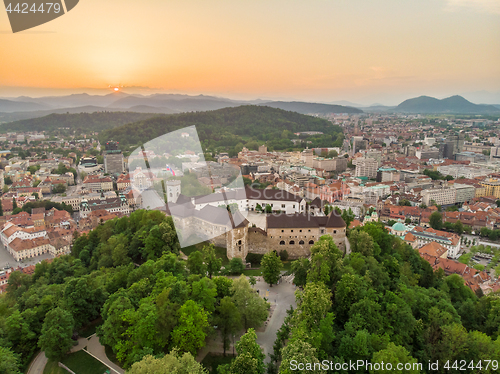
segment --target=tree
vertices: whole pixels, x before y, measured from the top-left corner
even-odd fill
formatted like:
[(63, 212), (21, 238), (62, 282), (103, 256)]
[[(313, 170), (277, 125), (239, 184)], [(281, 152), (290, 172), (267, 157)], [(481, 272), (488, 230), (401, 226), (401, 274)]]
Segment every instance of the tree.
[(461, 221), (459, 220), (453, 225), (453, 229), (458, 235), (462, 235), (462, 234), (464, 231), (464, 227)]
[(206, 268), (204, 263), (203, 260), (203, 254), (199, 251), (194, 251), (188, 256), (187, 265), (188, 268), (191, 274), (196, 274), (204, 276), (206, 272)]
[(245, 266), (241, 258), (233, 257), (229, 262), (228, 266), (226, 267), (228, 268), (230, 273), (233, 274), (243, 274), (241, 273), (245, 270)]
[(231, 298), (226, 296), (220, 301), (220, 305), (216, 308), (217, 314), (215, 318), (215, 324), (217, 325), (217, 329), (220, 331), (223, 343), (224, 356), (226, 356), (226, 350), (229, 348), (231, 335), (236, 333), (237, 331), (241, 329), (241, 315)]
[(338, 152), (335, 150), (333, 150), (328, 153), (328, 158), (334, 158), (338, 156)]
[(7, 374), (21, 374), (19, 367), (20, 365), (16, 356), (9, 348), (0, 346), (0, 373)]
[(152, 373), (157, 374), (208, 374), (208, 371), (204, 368), (202, 364), (197, 362), (193, 356), (187, 352), (180, 356), (179, 351), (175, 349), (161, 358), (156, 358), (150, 355), (143, 357), (141, 361), (134, 363), (131, 368), (126, 372), (129, 374), (148, 374)]
[(373, 255), (374, 247), (374, 242), (372, 237), (366, 232), (357, 230), (354, 230), (350, 233), (349, 240), (351, 247), (351, 251), (354, 253), (359, 253), (367, 257)]
[(52, 192), (57, 194), (58, 193), (64, 193), (66, 190), (66, 186), (64, 184), (60, 183), (61, 184), (58, 184), (52, 188)]
[(296, 260), (291, 263), (291, 270), (294, 275), (294, 281), (293, 279), (294, 284), (300, 287), (304, 287), (306, 285), (307, 281), (307, 274), (310, 268), (310, 264), (309, 259), (305, 258), (301, 258), (297, 260)]
[[(418, 360), (412, 357), (407, 350), (403, 347), (390, 342), (385, 349), (379, 351), (373, 354), (373, 359), (371, 360), (375, 363), (379, 363), (384, 362), (386, 365), (384, 369), (386, 370), (370, 370), (370, 374), (380, 373), (387, 374), (391, 373), (400, 374), (406, 373), (415, 374), (419, 374), (418, 366), (413, 364), (418, 364)], [(392, 370), (387, 370), (387, 362), (392, 364)], [(397, 365), (400, 363), (404, 365), (404, 369), (397, 369)]]
[(256, 342), (257, 336), (254, 329), (249, 329), (248, 332), (241, 336), (240, 340), (236, 343), (236, 350), (238, 354), (231, 364), (231, 372), (241, 374), (264, 374), (264, 360), (265, 356), (262, 351), (262, 349)]
[(243, 327), (247, 330), (250, 328), (259, 328), (267, 318), (268, 314), (269, 304), (260, 297), (257, 293), (250, 285), (246, 277), (242, 275), (238, 278), (234, 280), (231, 289), (233, 301), (240, 313), (242, 320)]
[(343, 211), (341, 216), (345, 223), (346, 223), (346, 227), (349, 227), (350, 224), (354, 219), (355, 218), (354, 213), (353, 213), (351, 208), (348, 209)]
[(208, 321), (208, 315), (197, 303), (192, 300), (188, 300), (180, 307), (178, 314), (178, 323), (172, 333), (173, 345), (183, 352), (189, 352), (195, 356), (197, 350), (205, 345), (206, 330), (209, 326)]
[(0, 216), (3, 216), (3, 210), (1, 198), (0, 200)]
[(271, 286), (278, 281), (280, 276), (281, 270), (284, 267), (280, 258), (274, 251), (271, 251), (266, 253), (262, 259), (261, 263), (261, 267), (264, 280)]
[(45, 355), (52, 360), (60, 360), (64, 355), (72, 346), (72, 338), (74, 322), (73, 318), (69, 312), (59, 307), (57, 307), (46, 314), (38, 344), (41, 350), (45, 351)]
[[(281, 374), (293, 374), (295, 373), (306, 374), (327, 373), (323, 370), (318, 370), (318, 366), (320, 362), (317, 356), (316, 349), (312, 347), (309, 343), (298, 339), (290, 342), (282, 349), (282, 359), (279, 372)], [(298, 366), (299, 362), (303, 364), (303, 368)]]
[(272, 209), (271, 205), (267, 204), (265, 208), (265, 213), (269, 213), (268, 214), (272, 213)]
[(210, 245), (206, 245), (203, 249), (203, 253), (204, 261), (209, 278), (211, 279), (213, 275), (219, 273), (222, 264), (222, 260), (218, 258), (217, 257), (215, 250), (215, 246), (212, 244), (208, 244)]
[(443, 225), (442, 219), (442, 215), (438, 212), (434, 212), (430, 215), (429, 222), (430, 226), (434, 229), (437, 230), (441, 230), (441, 229)]

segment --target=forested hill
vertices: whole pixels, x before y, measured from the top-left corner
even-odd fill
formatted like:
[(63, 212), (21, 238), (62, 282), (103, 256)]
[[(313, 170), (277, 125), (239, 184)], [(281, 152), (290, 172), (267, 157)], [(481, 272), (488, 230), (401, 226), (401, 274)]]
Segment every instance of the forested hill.
[(219, 147), (226, 148), (246, 145), (250, 142), (265, 143), (273, 149), (286, 149), (294, 146), (291, 140), (298, 137), (293, 133), (308, 131), (319, 131), (325, 134), (307, 138), (309, 146), (333, 147), (342, 145), (343, 139), (343, 132), (341, 128), (326, 120), (293, 112), (262, 106), (240, 106), (231, 108), (225, 108), (213, 111), (184, 113), (152, 118), (105, 131), (100, 134), (100, 141), (111, 139), (119, 142), (124, 146), (135, 146), (143, 143), (170, 132), (189, 126), (196, 126), (201, 141), (206, 149), (210, 149)]
[(293, 111), (304, 114), (308, 114), (312, 113), (319, 114), (342, 113), (363, 113), (363, 110), (356, 108), (347, 106), (327, 104), (314, 103), (302, 102), (287, 102), (277, 101), (275, 102), (269, 102), (261, 104), (262, 105), (280, 109)]
[(100, 131), (123, 125), (127, 123), (144, 120), (158, 115), (159, 114), (147, 113), (121, 112), (102, 112), (72, 114), (70, 113), (58, 114), (52, 114), (42, 117), (16, 121), (0, 125), (0, 132), (13, 131), (21, 132), (26, 131), (43, 131), (50, 132), (65, 128), (69, 128), (78, 132), (95, 131)]

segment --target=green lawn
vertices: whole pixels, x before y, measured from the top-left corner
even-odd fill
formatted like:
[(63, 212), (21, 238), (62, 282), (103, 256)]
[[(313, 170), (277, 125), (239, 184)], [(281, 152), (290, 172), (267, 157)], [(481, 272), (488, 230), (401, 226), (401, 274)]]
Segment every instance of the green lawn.
[(210, 352), (209, 352), (202, 361), (201, 364), (207, 368), (211, 374), (217, 374), (217, 367), (220, 365), (232, 363), (231, 362), (234, 356), (228, 352), (225, 358), (223, 355), (217, 355)]
[(108, 367), (104, 365), (100, 362), (92, 357), (86, 351), (83, 350), (67, 355), (60, 361), (66, 366), (77, 374), (101, 374), (105, 373)]
[(44, 369), (43, 374), (69, 374), (69, 372), (62, 368), (58, 366), (58, 362), (52, 361), (48, 361)]
[(262, 274), (260, 269), (247, 269), (243, 271), (243, 274), (247, 276), (261, 276)]

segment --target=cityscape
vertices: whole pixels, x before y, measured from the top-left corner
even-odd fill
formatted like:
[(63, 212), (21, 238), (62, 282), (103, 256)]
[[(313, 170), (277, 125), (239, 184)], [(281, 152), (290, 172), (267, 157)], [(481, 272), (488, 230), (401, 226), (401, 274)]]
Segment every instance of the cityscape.
[[(127, 0), (57, 2), (55, 14), (24, 21), (21, 4), (6, 4), (0, 25), (0, 125), (0, 374), (284, 374), (301, 373), (364, 374), (395, 373), (400, 374), (499, 373), (500, 349), (500, 7), (492, 0), (423, 0), (417, 5), (410, 2), (373, 1), (249, 2), (210, 1), (133, 3)], [(32, 1), (35, 15), (47, 3)]]

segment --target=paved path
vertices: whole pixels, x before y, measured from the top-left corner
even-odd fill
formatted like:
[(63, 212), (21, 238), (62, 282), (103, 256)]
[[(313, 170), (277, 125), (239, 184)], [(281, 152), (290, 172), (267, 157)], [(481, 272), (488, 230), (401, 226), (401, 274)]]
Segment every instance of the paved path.
[(31, 364), (27, 372), (27, 374), (43, 374), (43, 372), (48, 360), (44, 352), (39, 352), (39, 353), (35, 358)]
[[(118, 373), (123, 374), (125, 373), (125, 370), (121, 368), (109, 360), (105, 352), (105, 347), (99, 342), (99, 338), (94, 334), (88, 339), (82, 337), (78, 339), (78, 345), (72, 347), (70, 351), (72, 353), (82, 350), (86, 349), (87, 352), (94, 356), (104, 364), (113, 369)], [(44, 353), (45, 352), (40, 352), (33, 361), (30, 367), (27, 372), (27, 374), (43, 374), (44, 368), (48, 361)]]
[[(265, 362), (271, 362), (268, 354), (272, 353), (277, 331), (282, 325), (286, 316), (286, 312), (291, 306), (296, 307), (295, 294), (296, 287), (292, 285), (293, 276), (281, 278), (285, 280), (278, 285), (270, 286), (262, 280), (262, 277), (257, 277), (258, 280), (254, 288), (258, 290), (261, 297), (266, 297), (270, 303), (273, 312), (271, 317), (263, 327), (256, 330), (257, 336), (257, 342), (261, 347), (266, 355)], [(223, 351), (221, 339), (218, 335), (216, 338), (207, 339), (207, 343), (205, 347), (198, 351), (196, 358), (197, 362), (201, 362), (209, 352), (220, 353), (221, 355)], [(227, 354), (233, 354), (233, 347), (232, 342), (227, 350)], [(243, 330), (241, 333), (236, 335), (235, 344), (244, 332)]]
[(88, 341), (87, 348), (88, 352), (96, 357), (109, 367), (113, 369), (117, 372), (122, 374), (126, 371), (120, 367), (109, 360), (105, 352), (105, 348), (100, 342), (98, 337), (95, 334), (90, 337)]
[(351, 252), (351, 248), (350, 243), (346, 235), (345, 242), (346, 246), (346, 250), (345, 255), (349, 255)]
[(259, 289), (261, 296), (266, 296), (267, 290), (269, 290), (269, 295), (267, 297), (272, 306), (275, 305), (275, 308), (271, 318), (264, 332), (257, 332), (257, 342), (263, 349), (266, 356), (265, 361), (266, 363), (270, 362), (269, 354), (273, 353), (273, 346), (276, 339), (276, 334), (278, 330), (282, 325), (286, 316), (288, 309), (292, 306), (296, 308), (295, 292), (297, 288), (293, 285), (291, 280), (282, 282), (278, 285), (274, 285), (270, 288), (264, 281), (258, 281), (255, 288)]

